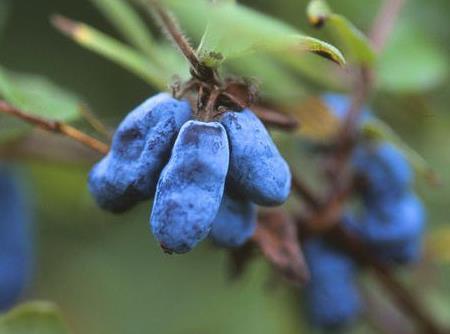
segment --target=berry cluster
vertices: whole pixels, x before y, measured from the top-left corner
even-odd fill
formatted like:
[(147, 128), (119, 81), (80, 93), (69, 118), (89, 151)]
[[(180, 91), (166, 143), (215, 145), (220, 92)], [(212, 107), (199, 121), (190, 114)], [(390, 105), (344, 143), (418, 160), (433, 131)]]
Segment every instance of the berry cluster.
[(24, 197), (24, 192), (20, 180), (10, 167), (4, 165), (0, 165), (0, 312), (7, 310), (14, 305), (27, 285), (31, 272), (32, 263), (30, 225), (29, 209), (26, 201)]
[[(424, 207), (412, 189), (414, 174), (408, 162), (401, 152), (388, 142), (376, 142), (374, 143), (360, 143), (355, 149), (351, 160), (355, 174), (364, 182), (360, 195), (362, 209), (360, 213), (347, 212), (343, 220), (344, 226), (359, 236), (370, 249), (379, 261), (387, 265), (406, 264), (419, 260), (421, 250), (421, 240), (426, 219)], [(326, 244), (323, 239), (318, 237), (307, 241), (305, 245), (305, 254), (311, 273), (311, 280), (306, 291), (311, 319), (317, 325), (327, 327), (339, 326), (354, 320), (362, 310), (362, 305), (355, 279), (357, 267), (352, 258), (338, 249)], [(345, 110), (349, 109), (350, 101), (346, 96), (327, 94), (322, 99), (341, 121), (345, 116)], [(365, 110), (360, 120), (361, 125), (372, 117), (369, 111)]]
[(189, 251), (209, 235), (219, 245), (230, 247), (240, 246), (252, 235), (256, 224), (256, 205), (273, 206), (282, 204), (289, 195), (291, 180), (290, 168), (280, 154), (261, 121), (248, 108), (238, 112), (228, 111), (219, 115), (212, 121), (206, 122), (192, 119), (192, 111), (189, 102), (177, 100), (164, 92), (150, 98), (134, 110), (124, 119), (114, 136), (110, 152), (92, 170), (89, 176), (89, 187), (98, 204), (103, 208), (115, 212), (123, 212), (139, 202), (154, 197), (153, 209), (150, 220), (151, 228), (162, 248), (168, 252), (184, 253)]

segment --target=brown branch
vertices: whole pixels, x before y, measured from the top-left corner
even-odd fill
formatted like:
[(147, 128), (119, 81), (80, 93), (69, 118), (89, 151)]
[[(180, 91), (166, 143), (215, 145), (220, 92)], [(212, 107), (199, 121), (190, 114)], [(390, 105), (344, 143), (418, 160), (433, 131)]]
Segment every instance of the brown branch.
[(61, 134), (81, 143), (102, 154), (106, 154), (109, 150), (108, 145), (67, 124), (58, 121), (45, 119), (41, 117), (30, 114), (12, 106), (5, 101), (0, 100), (0, 111), (9, 115), (20, 119), (24, 121), (49, 132)]
[(297, 177), (293, 174), (292, 181), (292, 190), (298, 194), (301, 198), (305, 200), (307, 205), (309, 205), (312, 209), (316, 210), (320, 210), (321, 206), (322, 208), (321, 202), (316, 196), (310, 188), (305, 184)]
[(392, 307), (392, 305), (388, 305), (380, 300), (378, 292), (373, 290), (372, 288), (361, 285), (360, 290), (363, 295), (366, 308), (364, 314), (369, 324), (378, 332), (386, 334), (412, 334), (416, 333), (410, 321), (403, 316), (400, 312)]
[(390, 293), (391, 298), (399, 305), (414, 319), (421, 329), (421, 333), (428, 334), (441, 334), (448, 333), (448, 331), (441, 329), (439, 325), (435, 323), (423, 307), (418, 301), (416, 297), (396, 279), (390, 269), (384, 265), (375, 257), (371, 253), (360, 239), (348, 231), (339, 224), (335, 228), (330, 234), (333, 235), (341, 242), (341, 246), (345, 247), (352, 255), (357, 257), (362, 262), (370, 264), (376, 275), (379, 280)]
[(276, 128), (281, 129), (287, 131), (293, 131), (299, 129), (299, 123), (296, 119), (289, 115), (275, 110), (270, 109), (260, 105), (254, 105), (251, 109), (263, 122), (267, 126)]

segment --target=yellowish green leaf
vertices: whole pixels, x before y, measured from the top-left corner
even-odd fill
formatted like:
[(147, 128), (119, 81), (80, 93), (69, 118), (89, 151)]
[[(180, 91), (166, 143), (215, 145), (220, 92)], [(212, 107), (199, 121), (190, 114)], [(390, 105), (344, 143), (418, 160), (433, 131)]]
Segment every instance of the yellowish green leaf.
[(332, 12), (325, 0), (312, 0), (309, 4), (307, 12), (309, 20), (314, 26), (320, 27), (324, 24), (331, 33), (335, 34), (346, 50), (350, 58), (359, 63), (367, 65), (373, 65), (376, 58), (375, 52), (371, 46), (370, 42), (364, 34), (351, 23), (348, 19), (341, 15)]
[(302, 103), (290, 108), (291, 113), (299, 122), (300, 126), (297, 134), (301, 136), (315, 141), (324, 142), (328, 141), (335, 136), (340, 128), (341, 124), (340, 122), (328, 108), (328, 106), (318, 97), (310, 97)]
[(46, 302), (33, 302), (21, 305), (12, 310), (8, 313), (0, 317), (0, 334), (68, 334), (69, 331), (62, 318), (60, 311), (54, 304)]
[(61, 31), (67, 35), (80, 45), (116, 63), (125, 68), (156, 88), (162, 90), (166, 88), (169, 79), (169, 75), (164, 69), (157, 66), (148, 60), (142, 53), (101, 32), (94, 28), (82, 23), (75, 22), (57, 15), (53, 20), (54, 25)]
[(155, 54), (155, 43), (152, 35), (145, 23), (134, 8), (125, 0), (91, 0), (95, 5), (116, 28), (127, 41), (142, 52), (153, 61), (158, 63), (162, 66), (162, 58)]
[(427, 246), (427, 251), (434, 260), (445, 263), (450, 264), (450, 228), (440, 228), (437, 230), (433, 231), (428, 235), (426, 244)]

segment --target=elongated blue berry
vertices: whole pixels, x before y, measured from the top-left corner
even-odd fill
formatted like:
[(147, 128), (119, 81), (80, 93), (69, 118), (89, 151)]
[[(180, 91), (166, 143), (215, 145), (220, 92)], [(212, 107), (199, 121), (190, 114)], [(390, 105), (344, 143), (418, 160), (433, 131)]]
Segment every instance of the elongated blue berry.
[(279, 152), (261, 121), (247, 108), (240, 112), (226, 112), (221, 121), (227, 132), (230, 144), (230, 166), (228, 180), (231, 188), (236, 192), (247, 198), (254, 203), (265, 206), (272, 206), (279, 205), (286, 201), (290, 192), (291, 180), (291, 174), (288, 165)]
[(222, 201), (219, 212), (214, 220), (210, 234), (210, 236), (217, 245), (224, 247), (238, 247), (243, 245), (254, 233), (256, 226), (256, 206), (246, 199), (232, 196), (225, 192)]
[(310, 280), (305, 289), (307, 305), (311, 320), (313, 324), (319, 327), (340, 327), (348, 324), (357, 318), (360, 313), (362, 308), (362, 304), (360, 296), (355, 280), (356, 271), (355, 264), (348, 256), (337, 249), (334, 249), (327, 245), (322, 239), (315, 238), (307, 240), (304, 246), (304, 254), (310, 270)]
[(410, 188), (414, 175), (409, 163), (404, 155), (393, 145), (387, 142), (382, 142), (359, 146), (355, 151), (353, 158), (353, 165), (357, 173), (365, 178), (367, 183), (366, 199), (370, 202), (388, 198), (386, 197), (394, 198), (402, 195)]
[(407, 193), (396, 201), (391, 201), (385, 200), (384, 205), (368, 206), (365, 217), (359, 229), (359, 234), (374, 251), (375, 255), (385, 262), (405, 264), (416, 261), (420, 258), (422, 240), (426, 219), (426, 214), (422, 203), (414, 193)]
[(158, 183), (151, 218), (151, 227), (154, 234), (164, 249), (169, 252), (184, 253), (190, 251), (196, 244), (207, 236), (210, 231), (212, 223), (218, 212), (224, 190), (224, 185), (229, 163), (229, 147), (225, 130), (222, 125), (216, 122), (207, 123), (198, 121), (188, 121), (181, 129), (172, 151), (172, 154), (168, 163), (162, 172)]
[(7, 310), (15, 304), (27, 285), (32, 271), (32, 256), (30, 223), (31, 219), (29, 212), (29, 207), (24, 195), (24, 190), (18, 177), (10, 167), (0, 166), (0, 311)]
[(178, 101), (165, 92), (150, 98), (131, 112), (122, 122), (114, 136), (111, 150), (92, 170), (89, 176), (89, 188), (100, 207), (115, 212), (125, 211), (138, 202), (153, 197), (159, 175), (170, 155), (170, 151), (179, 130), (184, 123), (191, 118), (191, 106), (185, 101)]

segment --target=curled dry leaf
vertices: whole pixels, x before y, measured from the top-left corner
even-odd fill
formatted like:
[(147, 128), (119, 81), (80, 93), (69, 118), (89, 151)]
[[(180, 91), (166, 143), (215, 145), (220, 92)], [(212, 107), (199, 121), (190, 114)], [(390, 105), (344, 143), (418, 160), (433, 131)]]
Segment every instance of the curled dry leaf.
[(309, 278), (309, 274), (297, 236), (296, 227), (287, 214), (281, 210), (271, 210), (263, 214), (260, 218), (258, 224), (253, 240), (260, 248), (264, 256), (275, 269), (281, 273), (285, 278), (298, 284), (304, 284)]

